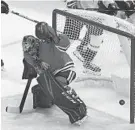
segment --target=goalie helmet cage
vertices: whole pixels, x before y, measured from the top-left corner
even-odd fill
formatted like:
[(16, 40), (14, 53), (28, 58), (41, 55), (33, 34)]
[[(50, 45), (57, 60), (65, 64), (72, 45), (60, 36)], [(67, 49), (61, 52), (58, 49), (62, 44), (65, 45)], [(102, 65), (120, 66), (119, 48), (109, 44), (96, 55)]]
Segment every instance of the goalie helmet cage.
[[(75, 34), (72, 32), (74, 28), (71, 24), (77, 24), (77, 26), (82, 26), (82, 22), (83, 23), (88, 27), (90, 24), (91, 29), (90, 33), (94, 33), (97, 35), (100, 35), (100, 30), (102, 33), (101, 29), (105, 30), (106, 31), (117, 35), (126, 37), (126, 38), (131, 40), (131, 51), (130, 55), (131, 59), (127, 59), (131, 63), (128, 63), (130, 67), (129, 71), (130, 83), (130, 91), (129, 89), (130, 95), (130, 123), (134, 123), (135, 117), (135, 36), (133, 35), (134, 31), (134, 29), (132, 32), (132, 26), (131, 28), (128, 24), (127, 27), (125, 22), (125, 29), (129, 29), (128, 31), (126, 30), (118, 29), (109, 25), (106, 25), (106, 22), (102, 22), (102, 20), (105, 20), (107, 16), (108, 17), (110, 18), (112, 17), (104, 14), (100, 14), (93, 11), (89, 11), (89, 14), (88, 11), (82, 10), (80, 12), (76, 10), (72, 9), (68, 10), (63, 10), (55, 9), (54, 11), (53, 9), (52, 20), (52, 26), (54, 29), (58, 34), (63, 33), (64, 33), (64, 29), (66, 25), (65, 26), (67, 17), (69, 20), (68, 26), (70, 26), (71, 30), (70, 30), (71, 32), (69, 36), (68, 34), (69, 39), (72, 41), (77, 39), (78, 41), (82, 41), (78, 35), (77, 38), (73, 36), (74, 37), (70, 36)], [(118, 24), (117, 28), (118, 26), (122, 26), (124, 25), (122, 22), (125, 20), (118, 19), (118, 22), (116, 17), (116, 21), (120, 24)], [(96, 31), (94, 32), (94, 27), (100, 28), (99, 29), (95, 29)], [(77, 31), (81, 31), (79, 30), (77, 28)], [(73, 22), (73, 21), (77, 21), (78, 22)], [(100, 80), (100, 78), (96, 79), (99, 80)], [(121, 20), (120, 23), (119, 22), (119, 20)], [(73, 43), (74, 44), (77, 42)], [(101, 79), (103, 80), (102, 77)], [(76, 33), (75, 35), (77, 35)]]

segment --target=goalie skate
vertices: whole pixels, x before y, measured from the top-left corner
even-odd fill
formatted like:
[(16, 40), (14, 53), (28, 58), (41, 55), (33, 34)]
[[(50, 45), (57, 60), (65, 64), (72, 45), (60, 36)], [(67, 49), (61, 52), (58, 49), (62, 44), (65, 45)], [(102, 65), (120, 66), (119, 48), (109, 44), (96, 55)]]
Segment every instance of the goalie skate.
[(88, 116), (87, 114), (86, 116), (82, 118), (82, 119), (75, 122), (74, 124), (80, 126), (81, 125), (87, 120)]
[(72, 53), (76, 56), (77, 60), (78, 59), (82, 62), (84, 62), (84, 59), (83, 58), (77, 50)]
[(84, 68), (83, 73), (92, 74), (93, 75), (100, 76), (101, 74), (101, 68), (92, 63), (84, 62), (84, 59), (83, 58), (77, 50), (72, 53), (80, 60), (80, 61), (84, 63)]

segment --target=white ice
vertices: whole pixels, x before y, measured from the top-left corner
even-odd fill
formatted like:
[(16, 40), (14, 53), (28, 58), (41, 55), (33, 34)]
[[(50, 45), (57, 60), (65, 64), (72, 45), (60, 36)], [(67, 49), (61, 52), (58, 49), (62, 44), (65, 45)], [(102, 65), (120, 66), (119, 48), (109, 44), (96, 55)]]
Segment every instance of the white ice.
[[(88, 106), (88, 112), (89, 118), (82, 126), (78, 127), (70, 124), (67, 116), (59, 109), (55, 106), (50, 109), (44, 109), (46, 110), (41, 109), (35, 110), (32, 109), (32, 95), (30, 90), (25, 106), (23, 113), (18, 115), (16, 114), (10, 114), (5, 112), (5, 108), (7, 105), (18, 106), (20, 102), (21, 96), (25, 88), (26, 82), (21, 80), (22, 73), (23, 69), (22, 58), (23, 58), (22, 53), (21, 41), (24, 35), (30, 35), (28, 34), (34, 35), (34, 31), (35, 23), (14, 15), (10, 14), (8, 15), (1, 15), (1, 21), (2, 27), (1, 25), (2, 51), (2, 59), (4, 59), (5, 67), (5, 72), (1, 72), (1, 103), (2, 101), (1, 108), (1, 116), (2, 130), (38, 130), (36, 129), (43, 130), (63, 130), (63, 129), (67, 130), (71, 129), (75, 130), (79, 129), (80, 130), (85, 130), (89, 129), (94, 130), (133, 130), (135, 127), (134, 125), (129, 124), (129, 98), (121, 94), (116, 92), (111, 82), (95, 81), (90, 81), (90, 80), (72, 83), (72, 86)], [(36, 20), (41, 21), (47, 21), (51, 26), (52, 22), (52, 10), (56, 8), (61, 8), (65, 7), (65, 3), (58, 1), (35, 2), (25, 1), (20, 2), (14, 1), (10, 1), (9, 5), (13, 10)], [(121, 106), (119, 103), (120, 98), (125, 100), (125, 105)], [(73, 58), (77, 64), (80, 63), (73, 56)], [(35, 79), (32, 83), (33, 85), (37, 83)], [(76, 67), (79, 71), (80, 64)]]

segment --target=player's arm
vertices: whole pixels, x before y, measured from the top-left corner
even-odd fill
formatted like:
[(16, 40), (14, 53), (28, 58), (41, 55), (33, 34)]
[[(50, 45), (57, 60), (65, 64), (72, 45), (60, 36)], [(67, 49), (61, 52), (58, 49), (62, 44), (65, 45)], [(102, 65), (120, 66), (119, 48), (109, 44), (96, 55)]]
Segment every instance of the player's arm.
[(64, 52), (67, 51), (67, 50), (70, 46), (70, 42), (68, 36), (64, 34), (60, 34), (59, 37), (59, 41), (57, 45), (56, 43), (56, 46), (59, 50)]
[(59, 38), (53, 28), (50, 26), (45, 22), (40, 22), (36, 24), (35, 29), (35, 33), (36, 37), (40, 39), (48, 41), (46, 40), (48, 40), (55, 43), (56, 45), (59, 41)]
[(76, 72), (72, 70), (68, 70), (60, 72), (59, 73), (55, 75), (56, 80), (60, 82), (63, 86), (66, 86), (70, 84), (76, 77)]
[(38, 55), (39, 53), (39, 44), (40, 44), (39, 40), (35, 38), (32, 36), (28, 36), (30, 35), (26, 36), (23, 38), (22, 46), (23, 46), (24, 57), (26, 61), (34, 67), (38, 74), (40, 74), (42, 70), (44, 70), (48, 69), (49, 65), (48, 64), (43, 62), (39, 57)]
[(54, 29), (48, 25), (48, 24), (44, 22), (41, 22), (37, 24), (35, 29), (35, 33), (38, 38), (43, 40), (47, 40), (45, 41), (49, 40), (52, 44), (53, 42), (60, 51), (65, 51), (69, 48), (70, 44), (70, 42), (67, 36), (63, 34), (57, 35)]
[(33, 66), (38, 74), (42, 73), (41, 72), (41, 67), (40, 64), (41, 66), (41, 61), (39, 60), (37, 60), (36, 55), (32, 54), (28, 52), (24, 52), (24, 58), (29, 64)]
[[(134, 12), (135, 14), (135, 6), (134, 2), (130, 1), (115, 1), (117, 5), (119, 8), (120, 9), (122, 10), (118, 12), (118, 17), (122, 18), (123, 19), (129, 18)], [(134, 11), (131, 11), (132, 9)], [(130, 11), (128, 11), (129, 9)]]
[[(126, 10), (128, 10), (124, 12), (126, 13), (124, 14), (126, 14), (128, 18), (133, 14), (135, 13), (135, 1), (126, 1), (127, 5), (128, 5)], [(128, 11), (129, 9), (130, 11)], [(132, 10), (133, 11), (131, 11), (131, 10)]]
[[(117, 7), (118, 9), (117, 5), (114, 1), (114, 0), (105, 1), (101, 0), (99, 0), (98, 3), (99, 8), (99, 12), (105, 13), (111, 15), (116, 15), (117, 13)], [(105, 11), (106, 10), (108, 11)]]
[(43, 71), (48, 69), (49, 68), (49, 64), (45, 63), (46, 62), (40, 61), (42, 60), (35, 55), (37, 54), (33, 55), (35, 54), (30, 55), (32, 54), (30, 53), (25, 52), (24, 55), (25, 58), (27, 62), (33, 66), (38, 74), (41, 74)]
[(66, 3), (67, 8), (72, 9), (77, 9), (77, 0), (67, 0)]

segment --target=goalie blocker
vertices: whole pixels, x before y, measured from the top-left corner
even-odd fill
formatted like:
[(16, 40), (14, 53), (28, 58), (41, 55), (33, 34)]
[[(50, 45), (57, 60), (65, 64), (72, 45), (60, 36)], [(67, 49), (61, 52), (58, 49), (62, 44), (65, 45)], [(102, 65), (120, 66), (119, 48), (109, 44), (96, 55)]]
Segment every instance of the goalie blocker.
[(38, 85), (36, 85), (32, 87), (33, 99), (33, 107), (34, 109), (39, 108), (49, 108), (54, 104), (52, 99), (51, 101), (46, 95), (47, 94), (44, 94), (40, 86), (41, 85), (36, 84)]
[[(49, 100), (49, 99), (43, 92), (40, 86), (37, 84), (38, 85), (34, 85), (31, 90), (33, 94), (33, 108), (36, 109), (37, 107), (40, 108), (49, 108), (53, 105), (53, 101), (51, 100)], [(28, 63), (25, 59), (24, 57), (23, 61), (24, 67), (22, 78), (22, 79), (26, 79), (35, 78), (37, 77), (37, 74), (33, 66)]]

